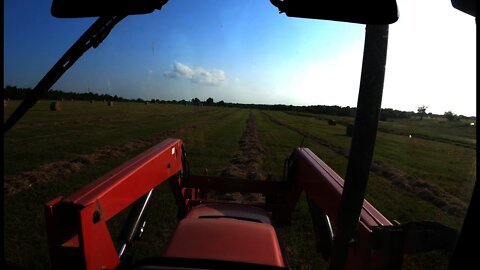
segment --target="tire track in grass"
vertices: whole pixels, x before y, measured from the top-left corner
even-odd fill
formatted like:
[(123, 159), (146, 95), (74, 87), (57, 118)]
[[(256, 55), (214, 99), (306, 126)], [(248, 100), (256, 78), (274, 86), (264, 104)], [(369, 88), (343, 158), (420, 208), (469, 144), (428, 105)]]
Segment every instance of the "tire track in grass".
[[(422, 199), (430, 202), (437, 207), (451, 215), (459, 217), (464, 217), (467, 208), (467, 204), (451, 194), (434, 184), (418, 177), (407, 174), (400, 170), (390, 166), (380, 161), (373, 161), (371, 165), (370, 171), (392, 183), (396, 186), (416, 195)], [(307, 131), (297, 128), (280, 121), (263, 111), (262, 111), (272, 123), (282, 126), (316, 142), (317, 143), (328, 148), (334, 152), (346, 158), (349, 156), (349, 151), (337, 145), (331, 143), (326, 140), (312, 134)]]
[[(247, 120), (246, 128), (239, 141), (239, 151), (235, 153), (230, 161), (232, 163), (220, 173), (221, 176), (226, 177), (232, 177), (253, 180), (266, 180), (266, 174), (263, 168), (263, 162), (265, 155), (265, 151), (263, 147), (257, 130), (255, 117), (251, 111)], [(242, 194), (238, 192), (233, 192), (235, 193), (215, 194), (215, 197), (221, 197), (219, 198), (238, 202), (263, 202), (265, 198), (260, 194)]]
[[(77, 172), (88, 166), (92, 166), (96, 163), (107, 159), (125, 156), (138, 149), (144, 149), (162, 141), (167, 138), (172, 137), (176, 137), (184, 133), (197, 128), (203, 124), (199, 121), (194, 124), (176, 129), (172, 129), (143, 139), (137, 139), (120, 146), (107, 146), (100, 148), (93, 152), (88, 154), (75, 155), (70, 158), (41, 165), (31, 170), (12, 175), (4, 175), (4, 196), (10, 196), (25, 190), (31, 188), (37, 184), (46, 183), (67, 177), (69, 174)], [(235, 111), (229, 111), (215, 118), (215, 120), (221, 120)]]

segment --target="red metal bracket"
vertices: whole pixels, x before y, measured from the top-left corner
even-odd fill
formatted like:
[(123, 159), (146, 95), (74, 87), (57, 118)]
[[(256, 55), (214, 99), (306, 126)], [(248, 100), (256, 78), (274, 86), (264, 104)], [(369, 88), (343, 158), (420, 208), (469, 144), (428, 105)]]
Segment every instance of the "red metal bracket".
[(114, 269), (120, 263), (118, 255), (106, 225), (107, 221), (158, 185), (182, 172), (182, 142), (177, 139), (167, 139), (112, 171), (65, 199), (57, 198), (45, 205), (45, 211), (47, 227), (47, 233), (52, 269), (67, 269), (74, 265), (87, 269)]
[[(307, 148), (297, 148), (292, 155), (292, 165), (289, 173), (294, 183), (307, 193), (308, 198), (335, 223), (337, 218), (342, 194), (343, 190), (344, 180), (334, 171), (311, 151)], [(394, 225), (366, 200), (364, 201), (357, 230), (357, 236), (355, 241), (350, 248), (347, 262), (346, 269), (370, 269), (395, 267), (396, 265), (401, 264), (401, 259), (403, 255), (403, 251), (397, 252), (373, 248), (372, 239), (374, 235), (373, 229), (380, 227), (388, 227)]]

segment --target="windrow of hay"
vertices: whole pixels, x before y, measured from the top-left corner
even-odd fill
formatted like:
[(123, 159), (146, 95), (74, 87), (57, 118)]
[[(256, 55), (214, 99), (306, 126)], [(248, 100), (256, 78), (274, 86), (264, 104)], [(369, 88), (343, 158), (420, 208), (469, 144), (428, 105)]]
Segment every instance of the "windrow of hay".
[[(230, 159), (231, 164), (221, 172), (221, 176), (226, 177), (232, 177), (253, 180), (266, 180), (266, 174), (263, 169), (263, 163), (265, 152), (260, 140), (256, 126), (256, 121), (254, 115), (250, 112), (249, 118), (247, 120), (247, 126), (239, 141), (239, 151), (235, 153), (231, 160)], [(234, 201), (238, 202), (262, 202), (264, 199), (261, 194), (243, 194), (236, 192), (232, 193), (218, 194), (215, 195), (221, 199)]]
[[(184, 133), (197, 128), (204, 123), (198, 120), (195, 124), (157, 134), (147, 138), (135, 140), (120, 146), (107, 146), (99, 149), (90, 154), (80, 155), (75, 155), (67, 159), (49, 163), (37, 167), (31, 170), (12, 175), (4, 175), (4, 195), (9, 196), (27, 189), (32, 188), (37, 184), (46, 183), (67, 177), (71, 173), (76, 172), (87, 166), (91, 166), (100, 161), (107, 160), (113, 157), (119, 157), (124, 156), (134, 151), (152, 146), (169, 137), (177, 137)], [(226, 116), (235, 113), (232, 110), (209, 119), (215, 121), (225, 118)], [(189, 115), (197, 112), (188, 112)], [(80, 125), (85, 123), (79, 120)]]
[(124, 145), (118, 146), (107, 146), (99, 149), (89, 154), (79, 155), (75, 155), (68, 159), (49, 163), (39, 166), (32, 170), (13, 175), (4, 175), (4, 193), (7, 197), (32, 187), (37, 184), (43, 183), (47, 183), (54, 180), (65, 178), (70, 174), (79, 171), (87, 166), (91, 166), (100, 161), (112, 158), (124, 156), (133, 151), (153, 146), (155, 144), (160, 142), (166, 138), (176, 136), (176, 133), (183, 132), (187, 129), (192, 129), (196, 127), (192, 126), (177, 130), (172, 130), (159, 134), (153, 136), (147, 139), (137, 140), (132, 141)]

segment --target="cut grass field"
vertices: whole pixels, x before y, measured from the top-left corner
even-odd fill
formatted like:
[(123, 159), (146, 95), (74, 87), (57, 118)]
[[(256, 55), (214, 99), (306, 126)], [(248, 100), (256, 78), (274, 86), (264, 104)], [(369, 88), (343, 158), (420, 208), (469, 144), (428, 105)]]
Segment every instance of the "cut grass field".
[[(467, 147), (476, 148), (476, 120), (464, 119), (457, 121), (448, 121), (444, 118), (434, 118), (426, 117), (422, 119), (417, 118), (405, 119), (398, 119), (383, 121), (379, 121), (379, 131), (401, 135), (410, 135), (422, 138), (456, 144), (465, 146)], [(288, 114), (314, 118), (321, 120), (335, 119), (338, 123), (347, 124), (353, 124), (353, 117), (340, 116), (320, 115), (316, 114), (299, 112), (287, 112)]]
[[(27, 269), (43, 269), (49, 267), (44, 225), (43, 204), (57, 196), (66, 196), (169, 136), (184, 140), (193, 173), (202, 174), (206, 167), (210, 175), (217, 175), (230, 165), (230, 160), (239, 149), (239, 140), (245, 130), (250, 111), (245, 109), (172, 105), (165, 104), (115, 103), (112, 108), (101, 102), (94, 103), (66, 101), (62, 103), (62, 111), (49, 112), (48, 102), (41, 101), (4, 137), (4, 179), (13, 179), (20, 176), (29, 176), (30, 186), (23, 187), (13, 194), (5, 193), (4, 238), (5, 258), (9, 264)], [(476, 154), (474, 149), (444, 142), (416, 138), (412, 141), (408, 136), (379, 131), (375, 159), (404, 173), (429, 181), (467, 204), (475, 176)], [(264, 150), (263, 170), (275, 180), (281, 179), (284, 161), (295, 147), (299, 146), (303, 138), (299, 131), (313, 135), (304, 139), (304, 146), (308, 147), (342, 176), (346, 173), (347, 158), (317, 141), (317, 137), (348, 151), (351, 139), (345, 135), (345, 126), (330, 126), (322, 119), (278, 112), (253, 111), (260, 140)], [(381, 176), (371, 173), (367, 194), (367, 199), (389, 218), (404, 222), (416, 220), (434, 220), (459, 229), (462, 223), (462, 217), (450, 214), (429, 201), (398, 187)], [(163, 185), (155, 193), (155, 202), (149, 212), (148, 225), (143, 239), (135, 244), (133, 255), (138, 257), (159, 255), (176, 223), (176, 207), (167, 185)], [(292, 227), (277, 228), (293, 265), (297, 269), (319, 268), (324, 265), (319, 255), (315, 254), (311, 221), (305, 199), (303, 197), (297, 206)], [(430, 253), (422, 256), (407, 257), (404, 269), (445, 269), (449, 257), (442, 253)], [(48, 178), (44, 176), (52, 164), (71, 164), (76, 160), (84, 161), (81, 165)], [(442, 125), (436, 133), (433, 125), (430, 137), (439, 134), (447, 128)], [(13, 100), (4, 111), (7, 117), (15, 106)], [(115, 230), (123, 217), (109, 223)], [(459, 134), (460, 139), (471, 140), (471, 135)], [(412, 121), (409, 125), (417, 125), (422, 123)]]
[[(420, 178), (437, 185), (446, 191), (465, 202), (468, 202), (473, 185), (474, 177), (476, 170), (476, 150), (471, 148), (462, 147), (449, 143), (395, 134), (379, 131), (377, 137), (374, 160), (388, 165), (398, 169), (407, 174)], [(328, 125), (327, 121), (316, 118), (293, 115), (282, 112), (268, 112), (267, 114), (278, 121), (298, 130), (307, 132), (315, 137), (320, 138), (348, 152), (350, 146), (351, 138), (345, 135), (345, 126), (341, 125), (332, 126)], [(423, 122), (416, 121), (411, 124), (421, 125)], [(431, 137), (437, 136), (433, 132), (427, 135)], [(450, 129), (456, 129), (456, 125), (452, 125)], [(445, 128), (443, 125), (440, 130)], [(411, 127), (412, 130), (417, 127)]]

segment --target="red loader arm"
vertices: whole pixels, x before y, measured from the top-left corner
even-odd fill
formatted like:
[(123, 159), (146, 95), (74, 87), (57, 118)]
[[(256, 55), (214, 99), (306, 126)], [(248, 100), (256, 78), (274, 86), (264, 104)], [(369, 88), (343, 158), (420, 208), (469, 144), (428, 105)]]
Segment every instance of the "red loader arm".
[(118, 253), (106, 225), (107, 221), (160, 184), (169, 179), (179, 178), (183, 168), (182, 161), (182, 142), (177, 139), (167, 139), (85, 187), (67, 198), (57, 198), (48, 203), (45, 208), (48, 242), (52, 267), (56, 269), (70, 269), (74, 266), (83, 269), (113, 269), (118, 266), (120, 262)]
[[(120, 266), (122, 254), (133, 233), (137, 232), (152, 190), (161, 183), (168, 181), (177, 202), (179, 218), (184, 218), (168, 245), (164, 256), (185, 258), (180, 262), (208, 263), (205, 259), (219, 259), (238, 258), (230, 263), (260, 263), (264, 262), (281, 267), (288, 265), (284, 263), (275, 239), (265, 238), (264, 244), (276, 252), (263, 252), (262, 258), (254, 257), (260, 254), (247, 247), (255, 242), (240, 238), (232, 247), (219, 249), (219, 244), (232, 232), (240, 232), (246, 228), (269, 227), (263, 234), (259, 231), (249, 232), (255, 240), (258, 235), (275, 235), (268, 219), (279, 225), (288, 225), (301, 193), (305, 191), (311, 208), (318, 249), (327, 261), (330, 259), (334, 234), (330, 221), (336, 222), (344, 182), (342, 178), (307, 148), (296, 148), (286, 163), (286, 181), (264, 181), (190, 175), (182, 142), (177, 139), (167, 139), (66, 198), (57, 198), (47, 204), (45, 208), (48, 242), (52, 267), (56, 269), (114, 269)], [(450, 250), (454, 245), (456, 232), (440, 224), (429, 222), (418, 222), (402, 224), (391, 222), (365, 200), (361, 212), (356, 235), (351, 242), (345, 267), (349, 269), (400, 269), (402, 264), (403, 254), (438, 249)], [(206, 196), (210, 190), (237, 192), (259, 193), (265, 195), (265, 203), (250, 203), (250, 206), (208, 200)], [(125, 236), (116, 246), (111, 238), (106, 222), (131, 204), (134, 219), (128, 218)], [(139, 267), (173, 262), (164, 260), (147, 260)], [(264, 213), (265, 223), (259, 220), (249, 225), (249, 221), (260, 212)], [(201, 209), (215, 209), (214, 214), (202, 214)], [(230, 254), (236, 250), (250, 250), (252, 254), (248, 253)], [(202, 250), (184, 248), (202, 245)], [(221, 250), (217, 252), (204, 254), (206, 250)], [(225, 234), (211, 233), (212, 229)], [(209, 241), (203, 238), (207, 232)], [(193, 224), (191, 229), (184, 229)], [(209, 226), (202, 229), (200, 225)]]

